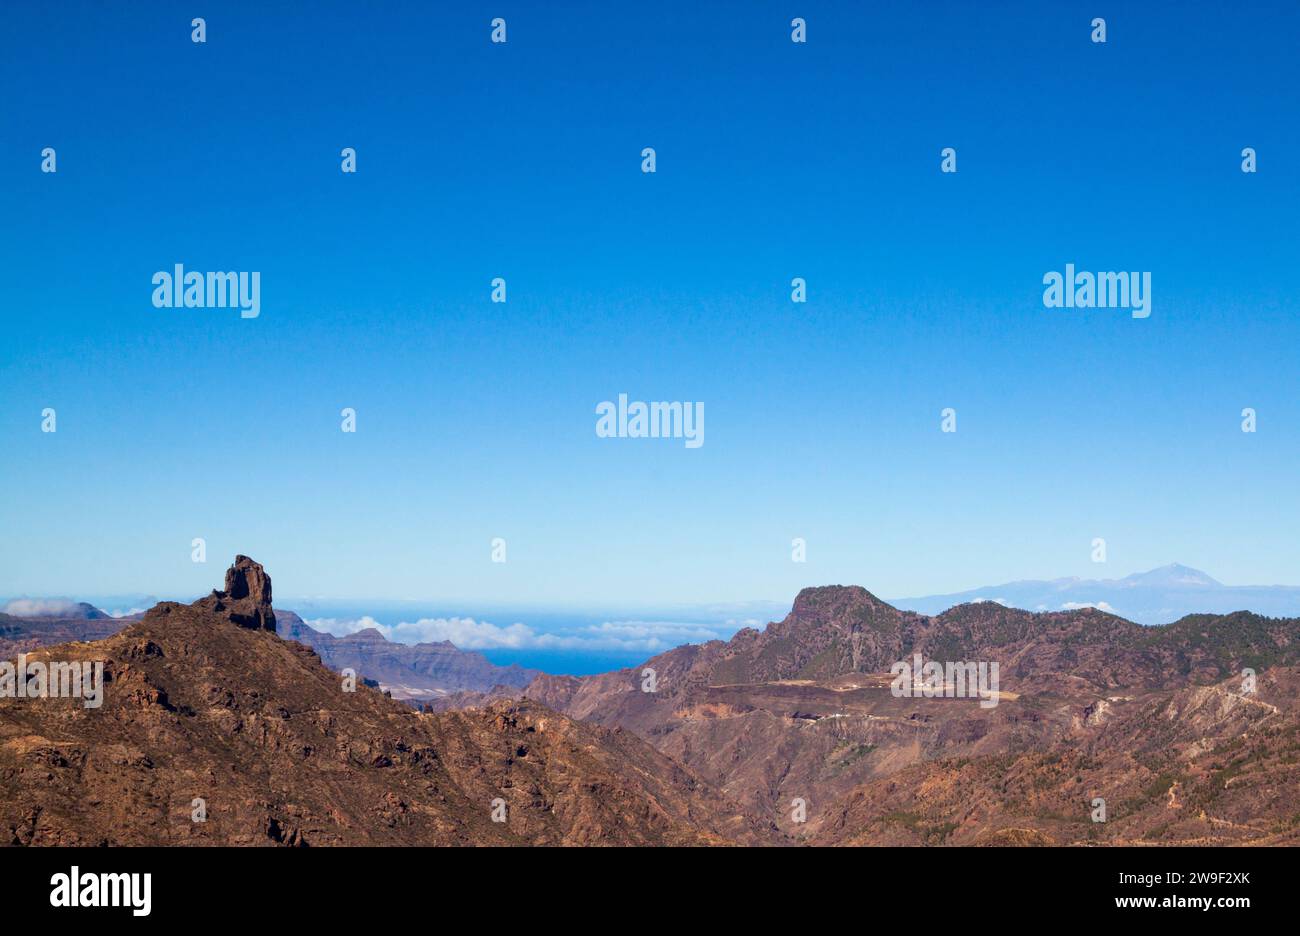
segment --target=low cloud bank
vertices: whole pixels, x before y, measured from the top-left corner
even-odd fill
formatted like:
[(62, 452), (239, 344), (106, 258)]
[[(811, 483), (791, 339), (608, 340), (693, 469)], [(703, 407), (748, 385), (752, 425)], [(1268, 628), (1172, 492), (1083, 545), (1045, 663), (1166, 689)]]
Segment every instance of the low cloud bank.
[(55, 598), (43, 599), (22, 598), (10, 601), (2, 608), (0, 612), (17, 617), (55, 617), (76, 612), (79, 607), (77, 603), (68, 599)]

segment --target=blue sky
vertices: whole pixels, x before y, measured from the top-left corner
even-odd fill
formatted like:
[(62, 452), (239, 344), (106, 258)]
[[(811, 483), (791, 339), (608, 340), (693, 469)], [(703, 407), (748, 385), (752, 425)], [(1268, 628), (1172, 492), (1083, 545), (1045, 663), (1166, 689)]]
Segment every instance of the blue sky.
[[(720, 4), (320, 3), (306, 13), (289, 4), (6, 4), (0, 38), (0, 231), (6, 271), (0, 286), (0, 594), (195, 594), (213, 586), (236, 551), (265, 563), (279, 594), (454, 601), (460, 606), (629, 607), (789, 599), (806, 584), (858, 583), (882, 595), (942, 593), (1021, 578), (1112, 577), (1178, 560), (1230, 583), (1297, 583), (1300, 291), (1300, 115), (1296, 4), (800, 3)], [(1137, 321), (1121, 310), (1044, 309), (1042, 275), (1065, 267), (1151, 271), (1152, 317)], [(153, 308), (151, 276), (179, 262), (192, 270), (261, 271), (262, 313)], [(596, 438), (594, 406), (625, 392), (633, 399), (705, 402), (707, 442)], [(808, 44), (789, 42), (791, 16), (808, 19)], [(1108, 18), (1107, 44), (1088, 41), (1092, 16)], [(190, 42), (190, 16), (207, 17), (207, 44)], [(491, 17), (507, 18), (509, 42), (489, 43)], [(789, 302), (791, 277), (808, 279), (809, 302)], [(342, 147), (357, 148), (358, 173), (339, 172)], [(1257, 148), (1259, 173), (1240, 172), (1242, 147)], [(488, 301), (494, 276), (508, 279), (508, 303)], [(944, 146), (957, 148), (958, 173), (939, 173)], [(190, 562), (192, 538), (207, 538), (209, 563)], [(1242, 407), (1258, 410), (1258, 433), (1240, 432)], [(1092, 538), (1107, 539), (1108, 564), (1090, 562)], [(642, 147), (657, 148), (658, 172), (640, 172)], [(958, 432), (940, 433), (942, 408), (958, 410)], [(341, 408), (357, 409), (358, 432), (340, 432)], [(490, 562), (491, 538), (507, 539), (508, 562)], [(808, 562), (790, 562), (791, 538), (807, 539)], [(39, 171), (44, 146), (57, 149), (58, 173)], [(58, 432), (40, 432), (42, 408), (58, 410)]]

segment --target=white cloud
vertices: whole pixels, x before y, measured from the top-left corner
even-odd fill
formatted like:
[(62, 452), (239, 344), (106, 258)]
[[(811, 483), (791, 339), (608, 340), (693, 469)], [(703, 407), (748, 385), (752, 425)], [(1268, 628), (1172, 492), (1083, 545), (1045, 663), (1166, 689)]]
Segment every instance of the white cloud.
[(1087, 608), (1092, 608), (1113, 614), (1117, 614), (1114, 608), (1104, 601), (1092, 603), (1068, 602), (1061, 605), (1061, 610), (1077, 610)]
[(69, 613), (77, 610), (78, 606), (76, 602), (66, 599), (30, 599), (24, 598), (11, 600), (3, 609), (2, 613), (20, 617), (55, 616)]
[(633, 644), (651, 649), (666, 649), (685, 643), (696, 643), (717, 639), (720, 635), (718, 629), (711, 626), (693, 623), (628, 620), (607, 622), (583, 628), (585, 639), (597, 641), (611, 641), (617, 646)]
[(342, 637), (369, 628), (383, 629), (372, 617), (366, 616), (359, 619), (318, 618), (304, 621), (313, 629), (327, 633), (337, 637)]
[(499, 648), (516, 649), (544, 646), (547, 635), (539, 635), (526, 625), (517, 623), (503, 627), (484, 621), (477, 621), (471, 618), (423, 618), (413, 622), (403, 622), (391, 627), (379, 626), (380, 631), (392, 641), (408, 643), (449, 641), (461, 649), (475, 650)]

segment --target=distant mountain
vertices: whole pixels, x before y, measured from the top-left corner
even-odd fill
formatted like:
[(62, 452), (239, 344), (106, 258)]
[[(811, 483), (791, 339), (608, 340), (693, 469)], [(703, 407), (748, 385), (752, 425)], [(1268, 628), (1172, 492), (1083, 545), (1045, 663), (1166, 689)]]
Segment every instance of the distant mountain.
[(104, 677), (102, 708), (86, 708), (77, 698), (0, 698), (0, 836), (11, 845), (510, 845), (533, 844), (694, 845), (765, 841), (771, 832), (740, 816), (734, 805), (633, 734), (579, 723), (535, 703), (503, 702), (470, 711), (427, 715), (361, 684), (351, 693), (310, 647), (277, 637), (268, 576), (257, 562), (238, 556), (222, 590), (189, 605), (164, 602), (108, 640), (48, 647), (37, 654), (41, 662), (101, 661)]
[(13, 617), (37, 619), (84, 620), (103, 620), (112, 619), (111, 615), (85, 602), (74, 602), (64, 599), (38, 599), (20, 598), (11, 600), (0, 609), (0, 613)]
[[(0, 658), (12, 659), (16, 654), (40, 647), (60, 643), (101, 639), (116, 633), (126, 622), (107, 615), (92, 616), (84, 613), (74, 617), (18, 616), (0, 613)], [(93, 611), (94, 607), (83, 605)]]
[(897, 608), (933, 615), (967, 602), (988, 601), (1036, 612), (1095, 607), (1146, 625), (1169, 623), (1190, 614), (1205, 613), (1227, 614), (1245, 610), (1268, 616), (1300, 616), (1300, 586), (1227, 586), (1201, 571), (1177, 563), (1118, 579), (1092, 579), (1070, 578), (1018, 581), (951, 594), (891, 600)]
[(315, 649), (325, 664), (336, 671), (352, 667), (359, 675), (376, 681), (396, 698), (411, 701), (432, 700), (449, 693), (463, 691), (486, 692), (496, 687), (523, 688), (541, 673), (515, 665), (496, 666), (480, 653), (461, 650), (449, 642), (406, 644), (390, 641), (373, 627), (340, 637), (313, 629), (294, 612), (276, 609), (277, 629), (283, 639), (299, 641)]

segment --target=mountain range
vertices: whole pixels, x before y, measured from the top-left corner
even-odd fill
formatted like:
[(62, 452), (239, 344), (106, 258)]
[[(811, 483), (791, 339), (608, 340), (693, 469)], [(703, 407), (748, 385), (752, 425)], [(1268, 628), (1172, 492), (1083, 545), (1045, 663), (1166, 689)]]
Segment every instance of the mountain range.
[[(302, 638), (301, 624), (273, 610), (269, 575), (252, 560), (238, 556), (222, 590), (191, 604), (161, 603), (109, 638), (41, 647), (41, 660), (100, 660), (105, 668), (104, 706), (89, 710), (73, 699), (0, 699), (0, 834), (13, 844), (783, 844), (787, 845), (1300, 844), (1300, 620), (1248, 613), (1190, 615), (1164, 626), (1145, 626), (1094, 608), (1034, 613), (987, 601), (960, 605), (933, 616), (897, 608), (858, 586), (825, 586), (801, 590), (783, 620), (703, 644), (681, 646), (627, 669), (585, 677), (537, 675), (527, 684), (453, 691), (418, 709), (362, 682), (351, 688)], [(998, 665), (993, 692), (974, 699), (951, 675), (939, 677), (939, 695), (898, 692), (898, 666), (920, 661)], [(192, 819), (197, 799), (205, 801), (206, 821)]]
[(1094, 606), (1142, 624), (1165, 624), (1194, 613), (1229, 613), (1243, 609), (1274, 616), (1300, 616), (1300, 586), (1226, 586), (1205, 573), (1179, 564), (1172, 564), (1119, 579), (1062, 578), (1053, 580), (1027, 580), (982, 587), (958, 593), (891, 600), (896, 607), (934, 615), (960, 604), (979, 601), (991, 601), (1031, 611), (1052, 611)]
[[(1244, 611), (1227, 616), (1194, 615), (1160, 628), (1140, 625), (1092, 608), (1035, 614), (989, 602), (961, 605), (933, 618), (892, 607), (860, 587), (832, 586), (802, 590), (788, 616), (762, 630), (744, 629), (729, 641), (677, 648), (624, 671), (583, 678), (542, 676), (524, 694), (578, 719), (634, 731), (757, 816), (770, 817), (795, 841), (822, 843), (1097, 843), (1295, 841), (1300, 833), (1300, 668), (1300, 619), (1270, 619)], [(993, 709), (957, 698), (898, 698), (889, 690), (891, 665), (919, 653), (931, 661), (998, 661), (1002, 700)], [(1108, 822), (1091, 821), (1094, 797), (1111, 804)], [(1166, 796), (1177, 785), (1179, 806), (1194, 802), (1196, 810), (1169, 812)], [(1263, 673), (1252, 692), (1243, 692), (1243, 668)], [(978, 782), (951, 787), (955, 771), (978, 777)], [(648, 669), (656, 675), (656, 692), (640, 691)], [(806, 822), (793, 817), (790, 803), (807, 803)]]

